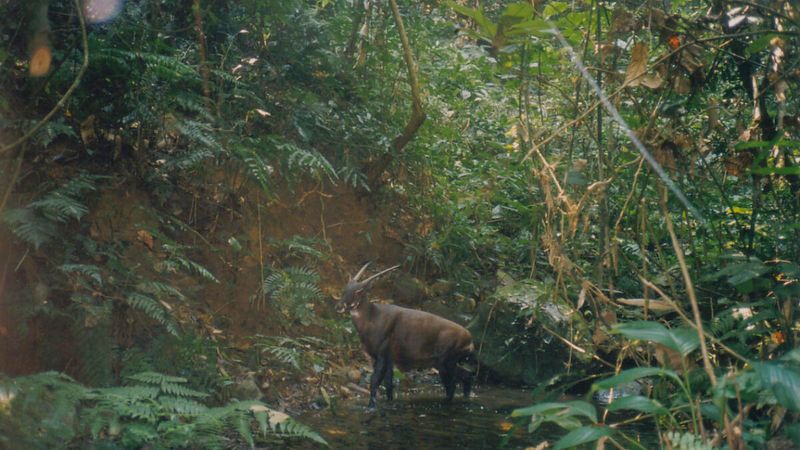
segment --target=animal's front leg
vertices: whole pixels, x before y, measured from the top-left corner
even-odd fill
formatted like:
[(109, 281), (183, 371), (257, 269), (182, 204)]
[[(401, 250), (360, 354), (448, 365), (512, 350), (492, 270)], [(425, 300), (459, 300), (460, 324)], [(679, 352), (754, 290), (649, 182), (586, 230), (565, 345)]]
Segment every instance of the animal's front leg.
[(386, 396), (387, 400), (393, 400), (393, 364), (391, 358), (387, 356), (387, 362), (388, 360), (385, 376), (383, 380), (383, 383), (386, 390)]
[(440, 378), (446, 392), (446, 399), (448, 402), (452, 400), (454, 395), (455, 387), (455, 378), (454, 367), (452, 367), (448, 364), (446, 364), (437, 368), (439, 372)]
[(387, 368), (390, 365), (390, 361), (386, 352), (381, 352), (375, 360), (373, 367), (373, 372), (370, 381), (370, 398), (368, 406), (370, 408), (376, 408), (376, 396), (378, 388), (385, 376)]

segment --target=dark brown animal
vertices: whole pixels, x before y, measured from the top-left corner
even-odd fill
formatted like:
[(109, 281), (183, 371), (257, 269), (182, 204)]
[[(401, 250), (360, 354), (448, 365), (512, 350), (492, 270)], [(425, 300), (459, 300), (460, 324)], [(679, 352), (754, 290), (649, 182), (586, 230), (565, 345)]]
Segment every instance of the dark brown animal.
[(373, 371), (370, 381), (370, 394), (369, 407), (374, 409), (379, 385), (383, 382), (388, 400), (393, 399), (393, 367), (397, 366), (401, 371), (432, 367), (438, 370), (448, 401), (453, 399), (457, 379), (461, 381), (465, 398), (469, 396), (471, 385), (472, 373), (457, 364), (472, 356), (474, 349), (470, 332), (458, 324), (430, 313), (386, 304), (369, 303), (367, 294), (374, 279), (400, 266), (395, 266), (378, 273), (363, 281), (357, 281), (369, 265), (368, 262), (347, 284), (337, 306), (339, 312), (349, 311), (366, 353), (373, 359)]

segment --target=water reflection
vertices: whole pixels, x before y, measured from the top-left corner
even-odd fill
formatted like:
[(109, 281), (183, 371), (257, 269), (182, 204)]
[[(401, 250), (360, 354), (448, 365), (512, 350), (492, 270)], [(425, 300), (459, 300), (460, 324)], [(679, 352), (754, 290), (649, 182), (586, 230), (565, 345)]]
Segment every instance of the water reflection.
[[(323, 411), (305, 414), (300, 420), (320, 432), (333, 448), (394, 449), (492, 449), (500, 447), (506, 433), (513, 426), (508, 417), (514, 408), (530, 405), (530, 395), (525, 391), (517, 389), (486, 387), (478, 389), (476, 395), (467, 400), (458, 397), (450, 404), (443, 402), (441, 391), (433, 386), (411, 391), (392, 402), (380, 401), (378, 411), (366, 412), (366, 399), (359, 399), (338, 405), (337, 412)], [(532, 447), (546, 439), (550, 440), (559, 434), (557, 430), (544, 429), (530, 436), (523, 426), (510, 436), (506, 448), (513, 449)]]

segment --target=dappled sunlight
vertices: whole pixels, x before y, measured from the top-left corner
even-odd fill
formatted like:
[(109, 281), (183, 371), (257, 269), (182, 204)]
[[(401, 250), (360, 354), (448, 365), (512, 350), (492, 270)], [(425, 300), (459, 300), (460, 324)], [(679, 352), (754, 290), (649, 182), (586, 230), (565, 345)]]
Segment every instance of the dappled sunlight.
[(104, 23), (114, 19), (121, 11), (124, 4), (124, 0), (84, 0), (83, 5), (83, 9), (84, 15), (88, 23), (98, 24), (99, 23)]

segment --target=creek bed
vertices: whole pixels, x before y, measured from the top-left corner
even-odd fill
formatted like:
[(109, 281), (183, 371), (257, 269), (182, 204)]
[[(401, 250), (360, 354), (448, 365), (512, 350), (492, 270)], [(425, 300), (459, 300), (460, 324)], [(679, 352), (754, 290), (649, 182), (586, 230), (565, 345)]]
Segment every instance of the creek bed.
[[(493, 386), (479, 386), (468, 400), (464, 400), (459, 393), (451, 404), (443, 402), (444, 393), (442, 387), (431, 385), (406, 390), (391, 402), (387, 402), (379, 393), (377, 411), (370, 412), (366, 410), (367, 399), (363, 397), (341, 402), (332, 411), (328, 409), (308, 412), (297, 418), (318, 431), (334, 449), (498, 449), (512, 426), (511, 411), (531, 404), (530, 394), (527, 390)], [(555, 442), (565, 431), (545, 425), (532, 434), (528, 434), (525, 425), (514, 430), (509, 437), (505, 448), (516, 449), (532, 447), (545, 440)]]

